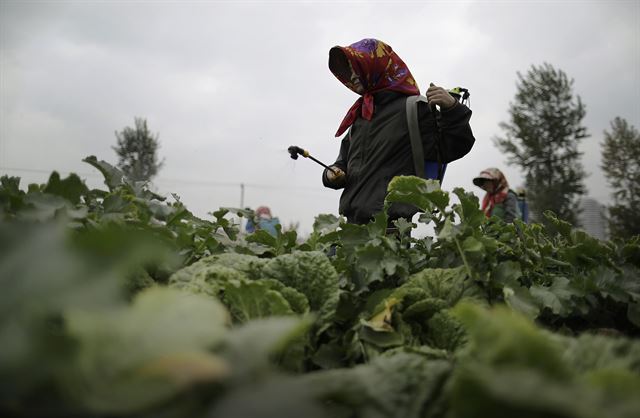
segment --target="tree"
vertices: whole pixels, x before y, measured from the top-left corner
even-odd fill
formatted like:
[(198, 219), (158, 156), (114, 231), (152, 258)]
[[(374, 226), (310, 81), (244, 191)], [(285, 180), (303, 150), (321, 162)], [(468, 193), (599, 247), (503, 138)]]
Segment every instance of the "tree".
[(603, 149), (602, 154), (601, 167), (612, 190), (613, 204), (609, 206), (609, 225), (611, 237), (628, 238), (640, 234), (640, 133), (624, 119), (617, 117), (611, 123), (611, 132), (604, 130), (604, 141), (601, 145)]
[(157, 152), (159, 146), (158, 135), (152, 135), (147, 126), (147, 121), (142, 118), (135, 118), (135, 129), (130, 127), (126, 127), (120, 132), (116, 131), (117, 143), (117, 147), (112, 147), (116, 152), (119, 158), (118, 166), (127, 176), (130, 180), (137, 181), (148, 181), (155, 176), (163, 164), (163, 161), (158, 161)]
[(582, 155), (578, 148), (580, 141), (589, 136), (582, 122), (586, 112), (580, 97), (574, 95), (572, 91), (573, 83), (562, 70), (556, 70), (548, 62), (538, 67), (532, 65), (525, 76), (518, 72), (517, 90), (514, 103), (510, 103), (509, 113), (510, 121), (499, 123), (505, 133), (504, 137), (495, 137), (494, 141), (498, 148), (507, 155), (507, 164), (519, 166), (525, 174), (525, 185), (533, 219), (548, 224), (542, 215), (547, 209), (555, 212), (558, 217), (575, 225), (577, 224), (579, 211), (579, 198), (586, 192), (583, 181), (585, 174), (580, 159)]

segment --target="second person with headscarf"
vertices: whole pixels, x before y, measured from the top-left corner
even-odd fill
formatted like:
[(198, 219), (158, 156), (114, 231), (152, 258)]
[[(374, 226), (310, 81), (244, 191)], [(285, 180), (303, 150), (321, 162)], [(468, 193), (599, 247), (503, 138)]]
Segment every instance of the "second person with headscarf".
[(518, 203), (518, 198), (516, 193), (510, 189), (508, 182), (502, 171), (496, 168), (488, 168), (480, 172), (478, 176), (473, 179), (473, 183), (477, 186), (483, 189), (486, 193), (483, 198), (481, 208), (487, 217), (497, 217), (508, 223), (512, 222), (517, 218), (522, 218)]
[[(348, 222), (360, 224), (369, 222), (374, 215), (382, 211), (388, 184), (394, 176), (415, 175), (406, 111), (406, 101), (409, 96), (420, 94), (417, 83), (406, 65), (388, 44), (375, 39), (364, 39), (346, 47), (334, 46), (329, 53), (329, 68), (340, 82), (360, 96), (344, 117), (335, 136), (339, 137), (347, 132), (342, 140), (338, 157), (332, 167), (335, 172), (328, 170), (323, 171), (323, 185), (335, 189), (345, 188), (340, 199), (339, 212), (346, 217)], [(425, 92), (430, 105), (438, 105), (441, 110), (439, 151), (436, 151), (436, 123), (434, 114), (426, 103), (419, 103), (418, 111), (421, 137), (426, 160), (447, 163), (459, 159), (469, 152), (475, 140), (469, 122), (472, 110), (460, 103), (443, 88), (433, 85)], [(393, 204), (389, 210), (389, 223), (400, 218), (410, 219), (418, 211), (413, 205)]]

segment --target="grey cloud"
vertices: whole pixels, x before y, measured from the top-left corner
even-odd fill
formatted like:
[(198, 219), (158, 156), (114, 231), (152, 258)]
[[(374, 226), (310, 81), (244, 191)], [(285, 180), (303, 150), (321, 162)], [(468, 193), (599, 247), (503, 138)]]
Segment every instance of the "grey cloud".
[[(327, 69), (328, 48), (337, 44), (344, 45), (366, 37), (377, 37), (389, 43), (407, 63), (424, 90), (431, 80), (445, 86), (464, 85), (472, 90), (473, 128), (479, 142), (468, 156), (450, 166), (444, 188), (462, 186), (473, 191), (471, 176), (487, 166), (502, 166), (515, 186), (522, 180), (516, 168), (508, 167), (491, 142), (515, 92), (516, 72), (546, 61), (575, 77), (575, 89), (588, 106), (585, 122), (593, 136), (585, 145), (585, 166), (592, 174), (589, 192), (600, 199), (607, 198), (606, 186), (597, 167), (601, 134), (613, 117), (622, 115), (638, 128), (640, 117), (637, 101), (640, 86), (639, 9), (638, 2), (600, 3), (393, 3), (296, 4), (284, 2), (4, 2), (0, 3), (0, 74), (2, 108), (0, 112), (0, 166), (89, 171), (79, 160), (89, 153), (114, 162), (114, 131), (132, 124), (134, 115), (148, 118), (150, 129), (160, 134), (161, 154), (167, 161), (156, 183), (165, 192), (176, 191), (198, 215), (225, 205), (239, 205), (239, 187), (217, 186), (213, 183), (246, 183), (246, 205), (269, 204), (284, 221), (299, 220), (307, 232), (317, 212), (336, 212), (339, 193), (321, 188), (319, 167), (307, 160), (290, 161), (285, 148), (293, 143), (310, 149), (320, 160), (331, 162), (337, 153), (339, 141), (332, 136), (356, 96), (338, 83)], [(166, 179), (192, 179), (192, 184)]]

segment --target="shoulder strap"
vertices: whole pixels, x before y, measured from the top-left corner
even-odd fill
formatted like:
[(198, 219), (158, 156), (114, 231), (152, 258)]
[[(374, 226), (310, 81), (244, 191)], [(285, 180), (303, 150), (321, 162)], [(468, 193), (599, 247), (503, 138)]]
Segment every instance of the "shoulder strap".
[(415, 172), (417, 177), (425, 178), (424, 153), (420, 131), (418, 117), (418, 109), (417, 102), (423, 102), (428, 103), (426, 97), (417, 95), (407, 97), (406, 106), (406, 110), (407, 120), (412, 152)]

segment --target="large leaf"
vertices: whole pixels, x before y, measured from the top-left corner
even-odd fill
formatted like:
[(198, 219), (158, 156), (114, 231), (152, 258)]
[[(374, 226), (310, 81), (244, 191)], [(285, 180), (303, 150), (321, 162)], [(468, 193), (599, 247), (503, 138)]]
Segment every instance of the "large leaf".
[(145, 290), (136, 297), (131, 307), (102, 312), (70, 311), (65, 316), (69, 332), (79, 343), (76, 359), (68, 371), (67, 386), (71, 396), (78, 398), (89, 409), (96, 412), (111, 413), (133, 412), (156, 405), (168, 399), (191, 384), (203, 381), (216, 381), (228, 374), (228, 366), (219, 358), (205, 351), (222, 340), (228, 320), (228, 315), (222, 306), (213, 299), (166, 288), (155, 287)]
[(288, 253), (296, 246), (297, 234), (294, 230), (282, 232), (282, 226), (279, 224), (275, 226), (276, 233), (275, 237), (265, 230), (257, 230), (246, 238), (247, 242), (258, 244), (265, 247), (268, 251), (274, 255), (279, 255)]
[(462, 365), (456, 372), (452, 379), (451, 394), (451, 408), (450, 413), (453, 418), (517, 417), (530, 418), (552, 417), (557, 418), (595, 418), (604, 416), (613, 417), (603, 410), (594, 410), (592, 403), (584, 397), (595, 394), (581, 390), (577, 387), (548, 379), (536, 371), (517, 368), (496, 370), (495, 368), (482, 365)]
[(226, 283), (232, 280), (242, 280), (247, 278), (245, 274), (239, 270), (216, 263), (212, 263), (211, 260), (203, 259), (174, 273), (169, 280), (170, 285), (184, 288), (188, 288), (193, 284), (195, 289), (201, 288), (204, 283), (208, 284), (211, 295), (217, 295), (224, 287)]
[(315, 311), (335, 311), (338, 297), (338, 275), (325, 254), (313, 251), (314, 252), (296, 252), (279, 256), (268, 261), (262, 271), (263, 277), (275, 279), (292, 288), (304, 294), (308, 299), (311, 309)]
[(624, 418), (636, 416), (639, 406), (640, 379), (637, 374), (630, 373), (629, 369), (637, 371), (639, 347), (636, 343), (602, 337), (586, 336), (576, 339), (561, 338), (536, 328), (533, 323), (514, 313), (504, 309), (496, 309), (489, 311), (469, 305), (461, 305), (454, 310), (467, 328), (470, 338), (469, 350), (460, 360), (451, 382), (451, 416), (460, 418), (493, 416), (498, 417), (557, 417), (594, 418), (603, 416)]
[(96, 265), (70, 244), (67, 232), (61, 224), (46, 224), (26, 225), (22, 223), (0, 223), (0, 334), (0, 374), (4, 382), (0, 395), (0, 403), (10, 402), (18, 404), (36, 388), (50, 383), (56, 371), (68, 364), (73, 353), (73, 348), (64, 332), (60, 316), (63, 310), (72, 308), (85, 310), (104, 309), (118, 305), (122, 302), (118, 272), (120, 266), (110, 264)]
[(538, 302), (531, 294), (530, 290), (516, 282), (512, 282), (504, 285), (502, 290), (504, 299), (508, 306), (512, 308), (515, 311), (520, 313), (533, 320), (533, 319), (537, 318), (540, 313), (540, 308)]
[(354, 268), (362, 273), (355, 277), (356, 290), (365, 290), (373, 283), (381, 281), (387, 276), (395, 275), (397, 268), (406, 268), (406, 261), (396, 255), (388, 253), (382, 246), (373, 244), (368, 244), (360, 247), (356, 252), (355, 257), (357, 264)]
[(448, 303), (441, 299), (428, 297), (412, 304), (407, 308), (404, 311), (402, 315), (404, 320), (410, 320), (414, 319), (418, 321), (428, 320), (436, 313), (442, 310), (450, 307)]
[(218, 265), (223, 267), (230, 268), (242, 273), (247, 277), (253, 280), (261, 278), (263, 269), (269, 260), (257, 257), (258, 256), (230, 253), (223, 253), (204, 258), (193, 265)]
[(551, 339), (524, 316), (503, 307), (490, 310), (464, 302), (453, 309), (453, 313), (464, 325), (467, 330), (470, 340), (469, 355), (479, 361), (497, 368), (508, 367), (534, 367), (551, 378), (566, 381), (571, 374), (562, 356), (562, 345), (557, 341)]
[(574, 338), (563, 338), (561, 342), (565, 345), (563, 358), (565, 359), (566, 363), (579, 373), (585, 373), (600, 370), (620, 370), (632, 372), (640, 378), (640, 342), (636, 339), (627, 338), (620, 336), (612, 337), (601, 335), (584, 334)]
[(541, 306), (548, 308), (555, 314), (565, 316), (571, 312), (573, 304), (571, 302), (571, 298), (574, 296), (578, 296), (580, 295), (571, 288), (569, 280), (563, 277), (557, 277), (550, 286), (532, 285), (530, 288), (531, 297), (532, 296), (539, 301)]
[(427, 329), (426, 342), (432, 347), (449, 351), (454, 351), (463, 346), (467, 340), (467, 335), (459, 320), (450, 314), (448, 310), (441, 310), (433, 315), (427, 322)]
[(455, 188), (453, 192), (459, 199), (460, 203), (454, 207), (455, 212), (459, 215), (462, 222), (466, 225), (472, 228), (476, 228), (486, 222), (486, 217), (484, 213), (480, 208), (478, 198), (473, 193), (469, 193), (460, 188)]
[(101, 172), (104, 178), (105, 183), (111, 191), (115, 190), (119, 186), (120, 186), (124, 183), (126, 178), (123, 172), (110, 164), (102, 160), (99, 162), (95, 156), (89, 156), (82, 160), (91, 165), (97, 169)]
[(504, 285), (517, 283), (517, 280), (522, 276), (522, 272), (520, 264), (514, 261), (505, 261), (498, 264), (492, 272), (492, 278), (499, 283)]
[(454, 239), (462, 233), (460, 225), (456, 225), (452, 222), (450, 218), (446, 218), (442, 226), (437, 232), (438, 239), (443, 240), (449, 240)]
[(419, 290), (425, 291), (421, 299), (431, 298), (445, 301), (448, 306), (453, 306), (459, 301), (464, 298), (476, 298), (479, 294), (477, 285), (467, 277), (466, 269), (462, 266), (457, 268), (445, 269), (425, 269), (413, 275), (395, 292), (394, 296), (404, 298)]
[(313, 227), (313, 231), (319, 233), (324, 234), (335, 231), (340, 225), (341, 219), (331, 214), (321, 214), (315, 217)]
[(327, 416), (333, 416), (342, 410), (345, 416), (370, 417), (391, 417), (414, 418), (429, 416), (438, 416), (442, 407), (440, 397), (451, 370), (451, 364), (446, 361), (430, 359), (431, 355), (423, 355), (419, 350), (411, 351), (401, 348), (390, 351), (366, 364), (349, 369), (339, 369), (310, 374), (300, 379), (299, 384), (312, 386), (317, 398), (323, 400), (327, 406), (341, 407), (332, 412), (329, 408)]
[(241, 323), (247, 322), (252, 319), (263, 318), (271, 316), (281, 316), (293, 314), (293, 310), (287, 301), (279, 291), (273, 290), (269, 284), (261, 281), (233, 280), (226, 283), (224, 287), (224, 295), (223, 299), (230, 311), (234, 320)]
[(414, 205), (424, 212), (430, 212), (436, 209), (443, 211), (449, 203), (449, 199), (448, 194), (440, 189), (439, 181), (431, 180), (427, 180), (413, 176), (396, 176), (389, 182), (385, 204), (387, 205), (391, 203), (402, 203)]
[(272, 360), (279, 359), (281, 364), (291, 367), (304, 361), (304, 338), (308, 332), (314, 319), (310, 317), (299, 318), (291, 316), (285, 317), (272, 316), (267, 318), (253, 320), (235, 328), (225, 336), (221, 353), (228, 361), (234, 365), (233, 372), (233, 378), (242, 381), (248, 378), (263, 375), (273, 367)]

